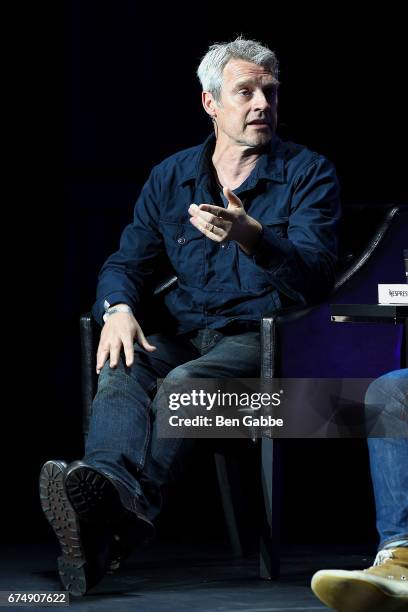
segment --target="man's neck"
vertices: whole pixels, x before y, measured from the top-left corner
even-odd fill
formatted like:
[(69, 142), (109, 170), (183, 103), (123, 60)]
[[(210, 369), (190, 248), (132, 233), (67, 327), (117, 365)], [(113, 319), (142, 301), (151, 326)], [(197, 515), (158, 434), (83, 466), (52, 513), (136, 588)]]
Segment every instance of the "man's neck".
[(246, 146), (222, 144), (218, 139), (212, 157), (212, 162), (217, 174), (219, 182), (223, 186), (227, 186), (231, 189), (237, 188), (251, 173), (264, 149), (256, 149)]

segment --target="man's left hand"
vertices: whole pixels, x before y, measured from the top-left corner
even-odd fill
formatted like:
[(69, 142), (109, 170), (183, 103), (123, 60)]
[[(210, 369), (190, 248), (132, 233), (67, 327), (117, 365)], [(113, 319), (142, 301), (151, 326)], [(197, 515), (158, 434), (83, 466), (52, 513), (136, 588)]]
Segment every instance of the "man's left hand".
[(210, 204), (191, 204), (188, 210), (190, 216), (190, 222), (206, 236), (216, 242), (222, 242), (235, 240), (243, 251), (248, 254), (252, 253), (260, 237), (262, 226), (258, 221), (247, 215), (242, 202), (228, 187), (224, 187), (223, 191), (224, 195), (228, 202), (228, 207), (226, 208)]

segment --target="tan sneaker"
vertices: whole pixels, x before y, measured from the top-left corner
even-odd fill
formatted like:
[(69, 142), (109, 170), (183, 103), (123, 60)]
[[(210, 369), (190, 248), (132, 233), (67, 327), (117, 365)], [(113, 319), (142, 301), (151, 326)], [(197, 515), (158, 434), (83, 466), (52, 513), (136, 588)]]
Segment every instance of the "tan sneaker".
[(311, 586), (314, 593), (323, 603), (339, 612), (408, 612), (408, 547), (398, 547), (380, 550), (377, 555), (373, 566), (367, 569), (359, 571), (331, 570), (320, 570), (312, 577)]

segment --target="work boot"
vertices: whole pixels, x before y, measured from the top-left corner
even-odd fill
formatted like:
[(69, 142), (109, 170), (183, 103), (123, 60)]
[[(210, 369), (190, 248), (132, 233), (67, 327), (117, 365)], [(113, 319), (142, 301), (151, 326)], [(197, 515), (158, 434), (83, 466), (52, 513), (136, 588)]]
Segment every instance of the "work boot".
[(64, 474), (64, 483), (68, 498), (80, 519), (84, 522), (109, 526), (113, 532), (113, 542), (111, 546), (109, 568), (110, 573), (117, 570), (126, 557), (139, 545), (149, 542), (154, 536), (155, 528), (145, 514), (146, 508), (144, 501), (134, 495), (125, 484), (112, 475), (101, 469), (88, 464), (82, 461), (75, 461), (69, 465)]
[(113, 539), (113, 534), (106, 526), (87, 524), (82, 522), (67, 495), (64, 484), (64, 473), (67, 468), (67, 463), (59, 460), (52, 460), (45, 463), (40, 471), (39, 484), (41, 506), (46, 517), (57, 537), (60, 545), (62, 554), (58, 559), (58, 565), (60, 578), (65, 589), (72, 595), (81, 596), (100, 581), (104, 575), (110, 563), (110, 550)]
[(312, 578), (311, 587), (316, 596), (325, 604), (338, 612), (408, 612), (408, 547), (385, 548), (379, 551), (372, 566), (366, 569), (349, 571), (341, 570), (320, 570)]

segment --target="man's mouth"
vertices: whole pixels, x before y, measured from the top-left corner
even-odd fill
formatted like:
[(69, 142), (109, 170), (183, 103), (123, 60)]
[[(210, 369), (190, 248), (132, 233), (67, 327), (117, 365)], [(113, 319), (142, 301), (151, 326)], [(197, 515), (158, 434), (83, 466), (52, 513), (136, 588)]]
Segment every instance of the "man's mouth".
[(254, 125), (265, 126), (269, 126), (269, 122), (267, 120), (263, 119), (256, 119), (258, 120), (254, 120), (248, 123), (248, 125)]

